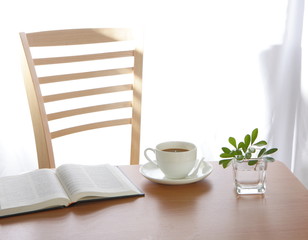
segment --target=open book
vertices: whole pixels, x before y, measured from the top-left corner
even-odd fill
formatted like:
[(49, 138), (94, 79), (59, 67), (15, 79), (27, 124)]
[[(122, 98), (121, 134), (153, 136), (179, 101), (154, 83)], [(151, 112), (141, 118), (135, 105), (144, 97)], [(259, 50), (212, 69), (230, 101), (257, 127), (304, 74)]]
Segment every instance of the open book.
[(73, 203), (80, 201), (109, 198), (130, 196), (145, 195), (116, 167), (108, 164), (92, 166), (70, 164), (66, 164), (54, 169), (41, 169), (15, 176), (9, 176), (0, 178), (0, 217), (5, 216), (64, 206), (68, 206)]

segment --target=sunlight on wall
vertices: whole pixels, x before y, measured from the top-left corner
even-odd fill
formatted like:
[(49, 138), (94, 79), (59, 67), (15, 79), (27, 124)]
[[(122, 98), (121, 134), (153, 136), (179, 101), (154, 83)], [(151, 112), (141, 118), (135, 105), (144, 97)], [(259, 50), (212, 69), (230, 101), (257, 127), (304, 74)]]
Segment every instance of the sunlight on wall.
[[(1, 54), (2, 78), (0, 85), (1, 97), (1, 107), (4, 114), (1, 120), (1, 135), (0, 146), (14, 145), (14, 149), (4, 150), (7, 161), (14, 159), (18, 167), (14, 171), (24, 171), (35, 166), (35, 151), (30, 119), (19, 64), (19, 45), (18, 32), (23, 31), (28, 32), (55, 29), (93, 27), (142, 26), (145, 31), (145, 44), (141, 152), (141, 162), (144, 163), (143, 148), (152, 147), (157, 143), (166, 140), (186, 140), (195, 142), (207, 160), (218, 160), (221, 145), (226, 144), (229, 136), (241, 137), (257, 126), (261, 129), (260, 134), (267, 135), (270, 121), (266, 110), (267, 98), (263, 82), (262, 61), (261, 54), (272, 46), (282, 44), (287, 4), (287, 0), (265, 1), (224, 0), (216, 1), (102, 1), (94, 0), (85, 2), (73, 1), (53, 1), (48, 3), (34, 0), (26, 1), (11, 0), (0, 4), (2, 9), (7, 10), (0, 17), (1, 30), (6, 34), (1, 39), (0, 50)], [(14, 170), (6, 170), (10, 173)]]
[(304, 18), (304, 24), (302, 42), (302, 52), (303, 50), (302, 59), (302, 72), (301, 70), (302, 75), (302, 79), (303, 79), (301, 83), (302, 84), (301, 87), (302, 89), (305, 102), (308, 104), (308, 80), (307, 82), (308, 76), (308, 69), (304, 66), (308, 66), (308, 43), (307, 45), (308, 39), (308, 18), (306, 15)]

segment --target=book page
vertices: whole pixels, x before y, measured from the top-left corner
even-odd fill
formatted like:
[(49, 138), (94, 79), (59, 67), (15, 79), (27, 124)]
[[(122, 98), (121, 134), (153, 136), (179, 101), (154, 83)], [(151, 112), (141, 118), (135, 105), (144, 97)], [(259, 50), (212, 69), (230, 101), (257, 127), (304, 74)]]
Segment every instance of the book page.
[(138, 194), (142, 194), (126, 177), (117, 167), (112, 166), (108, 164), (92, 166), (79, 165), (71, 164), (66, 164), (58, 167), (57, 172), (58, 176), (66, 190), (69, 194), (73, 202), (77, 201), (81, 198), (88, 196), (90, 199), (94, 199), (96, 195), (96, 197), (112, 197), (129, 195)]
[[(0, 211), (7, 209), (13, 209), (15, 208), (21, 210), (25, 206), (33, 205), (38, 204), (42, 207), (41, 203), (49, 200), (58, 198), (60, 200), (58, 204), (61, 205), (68, 205), (68, 197), (56, 175), (54, 170), (48, 169), (40, 169), (32, 172), (27, 173), (15, 176), (9, 176), (0, 178)], [(58, 202), (54, 202), (53, 205), (56, 206)], [(29, 209), (33, 210), (36, 208), (31, 208)]]

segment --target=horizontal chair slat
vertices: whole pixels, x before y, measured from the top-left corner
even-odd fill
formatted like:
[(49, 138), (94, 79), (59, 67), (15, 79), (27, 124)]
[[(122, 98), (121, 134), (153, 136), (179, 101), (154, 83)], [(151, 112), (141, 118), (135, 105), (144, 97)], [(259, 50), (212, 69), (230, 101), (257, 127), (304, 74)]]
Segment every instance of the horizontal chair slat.
[(97, 43), (104, 42), (127, 41), (133, 39), (134, 34), (131, 29), (120, 28), (116, 29), (106, 28), (95, 28), (91, 29), (82, 29), (60, 30), (47, 31), (41, 32), (27, 33), (27, 37), (30, 47), (49, 46), (77, 45), (82, 44)]
[(98, 77), (111, 76), (125, 74), (129, 74), (133, 72), (133, 68), (121, 68), (119, 69), (103, 70), (97, 71), (87, 72), (68, 74), (51, 76), (43, 77), (39, 77), (39, 83), (42, 84), (57, 82), (73, 80), (91, 78)]
[(107, 121), (94, 123), (78, 126), (61, 130), (53, 132), (51, 134), (52, 139), (63, 136), (79, 132), (95, 129), (100, 128), (115, 126), (130, 124), (131, 124), (132, 121), (131, 118), (126, 118), (128, 119), (120, 119)]
[(121, 102), (108, 104), (92, 106), (89, 107), (74, 109), (60, 112), (49, 114), (48, 113), (47, 117), (49, 121), (67, 117), (78, 115), (95, 112), (109, 110), (123, 108), (132, 107), (132, 103), (128, 101), (124, 102)]
[(108, 87), (92, 89), (79, 91), (63, 93), (51, 95), (43, 96), (44, 103), (68, 99), (80, 97), (89, 96), (93, 95), (109, 93), (116, 92), (124, 91), (128, 91), (133, 89), (133, 85), (131, 84), (126, 84), (128, 85), (123, 85)]
[(130, 51), (126, 51), (112, 52), (96, 54), (79, 55), (73, 56), (58, 57), (46, 58), (39, 58), (33, 59), (35, 65), (43, 65), (54, 64), (67, 63), (76, 62), (87, 61), (98, 60), (114, 58), (129, 57), (134, 55), (134, 53), (131, 49)]

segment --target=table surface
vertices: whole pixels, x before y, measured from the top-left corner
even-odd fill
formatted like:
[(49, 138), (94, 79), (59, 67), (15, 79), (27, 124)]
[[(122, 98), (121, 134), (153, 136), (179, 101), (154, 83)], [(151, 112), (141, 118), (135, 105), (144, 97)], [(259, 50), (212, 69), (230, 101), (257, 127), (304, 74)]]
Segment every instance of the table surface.
[(268, 165), (267, 180), (267, 190), (265, 195), (252, 195), (240, 196), (235, 193), (233, 183), (232, 168), (224, 169), (216, 162), (212, 162), (214, 169), (210, 176), (199, 182), (186, 185), (163, 185), (151, 182), (143, 177), (139, 172), (139, 166), (120, 166), (123, 170), (136, 185), (145, 192), (145, 196), (80, 203), (68, 208), (52, 210), (5, 218), (0, 219), (0, 239), (16, 239), (20, 240), (25, 239), (38, 240), (45, 239), (104, 239), (108, 240), (117, 239), (148, 240), (163, 239), (174, 240), (204, 239), (233, 240), (250, 239), (263, 240), (288, 239), (295, 240), (308, 239), (308, 191), (289, 170), (283, 163), (277, 161)]

